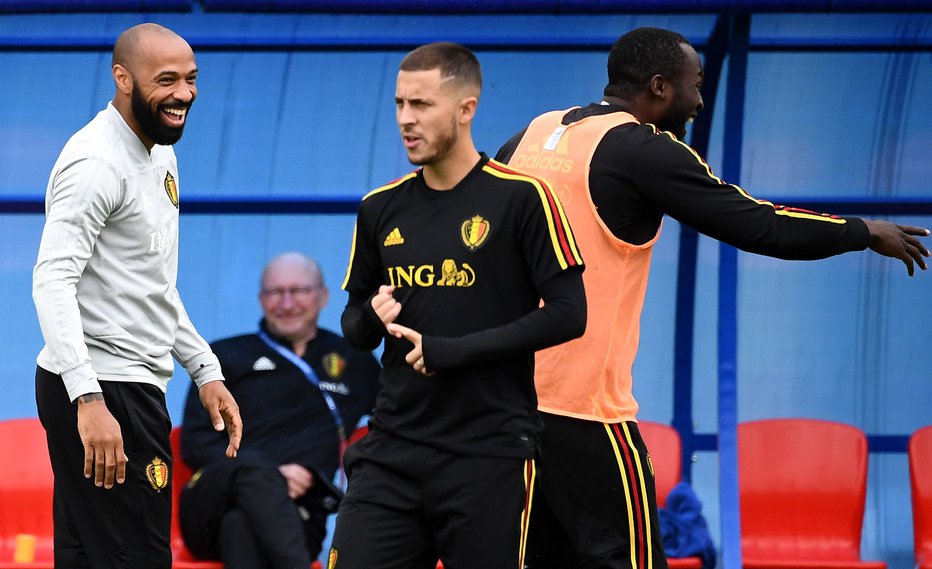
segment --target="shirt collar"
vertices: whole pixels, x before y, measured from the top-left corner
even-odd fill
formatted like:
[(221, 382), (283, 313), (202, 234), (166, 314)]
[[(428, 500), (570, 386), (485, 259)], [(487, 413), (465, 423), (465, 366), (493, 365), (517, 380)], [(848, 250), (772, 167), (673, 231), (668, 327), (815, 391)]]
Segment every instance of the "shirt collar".
[(126, 122), (124, 118), (116, 108), (110, 101), (104, 111), (104, 115), (108, 121), (116, 128), (121, 140), (134, 156), (142, 160), (150, 160), (150, 153), (145, 146), (139, 137)]

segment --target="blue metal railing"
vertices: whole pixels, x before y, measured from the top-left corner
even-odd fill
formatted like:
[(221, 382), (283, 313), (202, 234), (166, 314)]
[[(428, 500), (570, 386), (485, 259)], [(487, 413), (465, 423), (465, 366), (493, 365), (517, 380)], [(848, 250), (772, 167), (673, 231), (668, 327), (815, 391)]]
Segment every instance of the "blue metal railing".
[[(481, 35), (455, 22), (439, 22), (435, 21), (431, 29), (416, 29), (409, 32), (391, 31), (374, 33), (353, 29), (303, 31), (277, 35), (267, 35), (230, 30), (227, 34), (212, 30), (184, 33), (186, 40), (198, 52), (316, 52), (339, 51), (363, 52), (376, 51), (406, 51), (423, 44), (440, 39), (461, 43), (476, 51), (502, 51), (525, 52), (550, 51), (605, 53), (618, 36), (613, 33), (572, 34), (566, 31), (550, 34), (543, 31), (538, 34), (519, 37), (503, 37), (496, 34)], [(905, 39), (881, 37), (850, 37), (838, 38), (806, 37), (784, 38), (762, 36), (751, 39), (747, 50), (754, 52), (909, 52), (932, 50), (932, 37)], [(62, 34), (32, 35), (0, 34), (0, 52), (54, 52), (61, 51), (110, 52), (117, 34), (67, 32)], [(688, 37), (699, 52), (708, 49), (709, 38)]]
[(442, 0), (154, 0), (4, 0), (0, 5), (0, 13), (88, 12), (205, 11), (266, 12), (318, 12), (416, 14), (506, 14), (510, 13), (533, 14), (627, 13), (674, 12), (678, 13), (819, 12), (932, 11), (932, 1), (926, 0)]
[[(359, 204), (359, 197), (337, 196), (294, 197), (242, 196), (228, 198), (213, 196), (186, 196), (181, 203), (181, 213), (189, 215), (250, 215), (281, 214), (355, 214)], [(858, 199), (818, 197), (768, 197), (770, 202), (843, 215), (894, 216), (932, 216), (932, 196), (925, 198), (864, 198)], [(0, 196), (0, 214), (44, 214), (44, 198), (39, 196)]]

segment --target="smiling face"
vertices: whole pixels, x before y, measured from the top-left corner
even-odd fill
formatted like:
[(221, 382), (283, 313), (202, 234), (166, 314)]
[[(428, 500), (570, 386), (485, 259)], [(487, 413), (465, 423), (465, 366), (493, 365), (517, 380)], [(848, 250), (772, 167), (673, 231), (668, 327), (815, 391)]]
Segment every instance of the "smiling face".
[(154, 144), (170, 145), (175, 143), (181, 138), (190, 107), (197, 96), (196, 78), (198, 72), (193, 53), (188, 43), (171, 31), (146, 28), (138, 34), (127, 56), (114, 65), (113, 71), (118, 91), (115, 102), (129, 125), (149, 149)]
[(328, 300), (328, 291), (324, 285), (322, 276), (315, 263), (301, 255), (289, 253), (281, 255), (270, 261), (263, 272), (259, 297), (268, 329), (272, 334), (287, 339), (297, 345), (302, 345), (316, 336), (318, 316)]
[(703, 110), (703, 100), (700, 92), (704, 76), (698, 55), (692, 47), (686, 44), (679, 44), (685, 55), (685, 60), (676, 77), (667, 82), (667, 88), (671, 89), (667, 99), (667, 105), (660, 115), (655, 124), (660, 130), (668, 130), (674, 134), (681, 140), (685, 139), (687, 125)]
[(187, 102), (174, 98), (162, 101), (147, 100), (135, 79), (131, 95), (131, 107), (133, 115), (142, 133), (155, 144), (164, 145), (171, 145), (180, 140), (193, 98)]
[(460, 130), (461, 102), (457, 96), (457, 89), (442, 79), (440, 68), (426, 71), (400, 71), (397, 78), (395, 95), (396, 117), (404, 145), (410, 162), (415, 165), (431, 165), (443, 160), (459, 140)]

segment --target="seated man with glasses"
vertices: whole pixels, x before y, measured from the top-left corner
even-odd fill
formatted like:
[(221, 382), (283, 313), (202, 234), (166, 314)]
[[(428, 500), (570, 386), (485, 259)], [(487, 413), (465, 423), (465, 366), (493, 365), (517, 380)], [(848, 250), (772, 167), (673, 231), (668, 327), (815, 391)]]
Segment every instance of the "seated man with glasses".
[(298, 253), (284, 253), (271, 260), (262, 273), (259, 297), (264, 316), (256, 333), (221, 340), (213, 344), (229, 388), (240, 405), (240, 412), (249, 425), (236, 461), (225, 458), (226, 439), (213, 430), (207, 413), (201, 408), (196, 389), (189, 392), (183, 419), (181, 444), (183, 458), (196, 472), (179, 499), (182, 534), (190, 550), (200, 558), (221, 560), (227, 569), (264, 567), (281, 568), (307, 568), (318, 555), (325, 535), (327, 514), (335, 511), (341, 492), (331, 483), (339, 467), (347, 435), (373, 407), (378, 386), (379, 366), (371, 353), (355, 350), (341, 337), (317, 326), (318, 315), (329, 298), (318, 263)]

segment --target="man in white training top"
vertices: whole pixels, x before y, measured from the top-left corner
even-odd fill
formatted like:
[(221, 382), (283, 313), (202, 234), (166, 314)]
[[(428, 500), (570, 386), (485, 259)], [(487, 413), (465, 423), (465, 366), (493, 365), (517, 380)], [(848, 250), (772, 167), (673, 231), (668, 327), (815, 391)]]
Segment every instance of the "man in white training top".
[(195, 382), (215, 429), (229, 431), (228, 456), (236, 456), (243, 428), (237, 405), (225, 386), (217, 358), (189, 320), (176, 288), (179, 178), (172, 145), (181, 137), (189, 109), (197, 94), (195, 57), (187, 42), (170, 30), (154, 24), (142, 24), (122, 32), (113, 49), (112, 71), (117, 90), (112, 102), (67, 142), (51, 172), (46, 194), (46, 220), (34, 274), (33, 295), (46, 345), (37, 358), (36, 391), (38, 414), (46, 430), (54, 479), (55, 567), (82, 568), (170, 568), (171, 467), (170, 422), (164, 396), (175, 356)]

